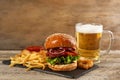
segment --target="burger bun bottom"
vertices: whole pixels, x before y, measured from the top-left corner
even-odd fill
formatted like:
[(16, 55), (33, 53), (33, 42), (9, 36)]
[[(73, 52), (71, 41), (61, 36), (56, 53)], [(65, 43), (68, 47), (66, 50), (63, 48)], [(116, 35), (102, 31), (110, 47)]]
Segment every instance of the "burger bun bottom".
[(71, 71), (77, 68), (77, 61), (72, 62), (74, 63), (67, 64), (55, 65), (50, 65), (52, 64), (48, 63), (48, 66), (51, 70), (56, 71)]

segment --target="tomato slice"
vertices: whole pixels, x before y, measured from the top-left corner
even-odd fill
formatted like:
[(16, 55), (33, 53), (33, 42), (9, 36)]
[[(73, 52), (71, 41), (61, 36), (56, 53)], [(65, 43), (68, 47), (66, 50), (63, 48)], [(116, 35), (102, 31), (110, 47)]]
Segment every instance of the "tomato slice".
[(75, 56), (79, 55), (77, 53), (73, 52), (67, 52), (66, 51), (67, 55)]
[(30, 46), (26, 48), (26, 49), (30, 51), (34, 51), (39, 52), (40, 50), (44, 50), (44, 47), (40, 46)]

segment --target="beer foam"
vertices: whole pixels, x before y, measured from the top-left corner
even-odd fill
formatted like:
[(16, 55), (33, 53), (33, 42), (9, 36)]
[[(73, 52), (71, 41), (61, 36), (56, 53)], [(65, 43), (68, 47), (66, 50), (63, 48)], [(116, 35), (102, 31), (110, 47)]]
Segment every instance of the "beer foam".
[(102, 33), (103, 31), (103, 25), (93, 24), (83, 24), (79, 23), (77, 24), (76, 25), (76, 32), (87, 33)]

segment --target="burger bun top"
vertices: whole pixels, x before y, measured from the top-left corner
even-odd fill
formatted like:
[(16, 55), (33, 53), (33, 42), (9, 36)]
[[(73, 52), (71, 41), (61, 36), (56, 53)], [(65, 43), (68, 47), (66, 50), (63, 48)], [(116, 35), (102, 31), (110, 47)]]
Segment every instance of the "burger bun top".
[(47, 49), (59, 47), (71, 47), (75, 49), (76, 47), (76, 42), (75, 38), (70, 35), (62, 33), (55, 33), (51, 35), (46, 38), (44, 45), (45, 48)]

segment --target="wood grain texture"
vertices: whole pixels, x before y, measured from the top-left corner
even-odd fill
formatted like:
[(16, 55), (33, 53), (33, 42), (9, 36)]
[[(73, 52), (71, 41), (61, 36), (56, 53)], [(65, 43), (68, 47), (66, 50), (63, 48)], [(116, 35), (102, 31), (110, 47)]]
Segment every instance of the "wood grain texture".
[[(37, 80), (64, 80), (62, 79), (67, 80), (71, 80), (71, 79), (58, 76), (50, 74), (48, 74), (40, 72), (32, 71), (34, 70), (28, 71), (26, 73), (25, 68), (21, 68), (15, 67), (11, 68), (7, 65), (2, 64), (2, 60), (6, 60), (10, 58), (9, 57), (14, 55), (20, 52), (21, 51), (0, 51), (0, 56), (1, 54), (0, 59), (0, 80), (19, 80), (17, 79), (22, 80), (34, 80), (32, 79)], [(80, 77), (76, 79), (72, 79), (75, 80), (119, 80), (120, 78), (119, 74), (120, 76), (120, 50), (115, 50), (117, 51), (111, 51), (109, 55), (105, 55), (101, 57), (101, 62), (102, 63), (98, 64), (99, 68), (88, 73), (83, 76)]]
[[(120, 44), (118, 44), (120, 40), (119, 35), (120, 37), (120, 31), (119, 33), (120, 27), (120, 13), (120, 1), (118, 0), (0, 0), (0, 49), (22, 49), (30, 45), (43, 45), (45, 38), (49, 35), (56, 32), (63, 32), (71, 35), (74, 36), (74, 28), (75, 24), (79, 22), (92, 23), (97, 23), (102, 24), (104, 25), (104, 29), (110, 30), (114, 33), (115, 39), (112, 49), (120, 49)], [(106, 45), (108, 44), (104, 44), (104, 47), (108, 46)], [(106, 42), (106, 39), (103, 41)]]

